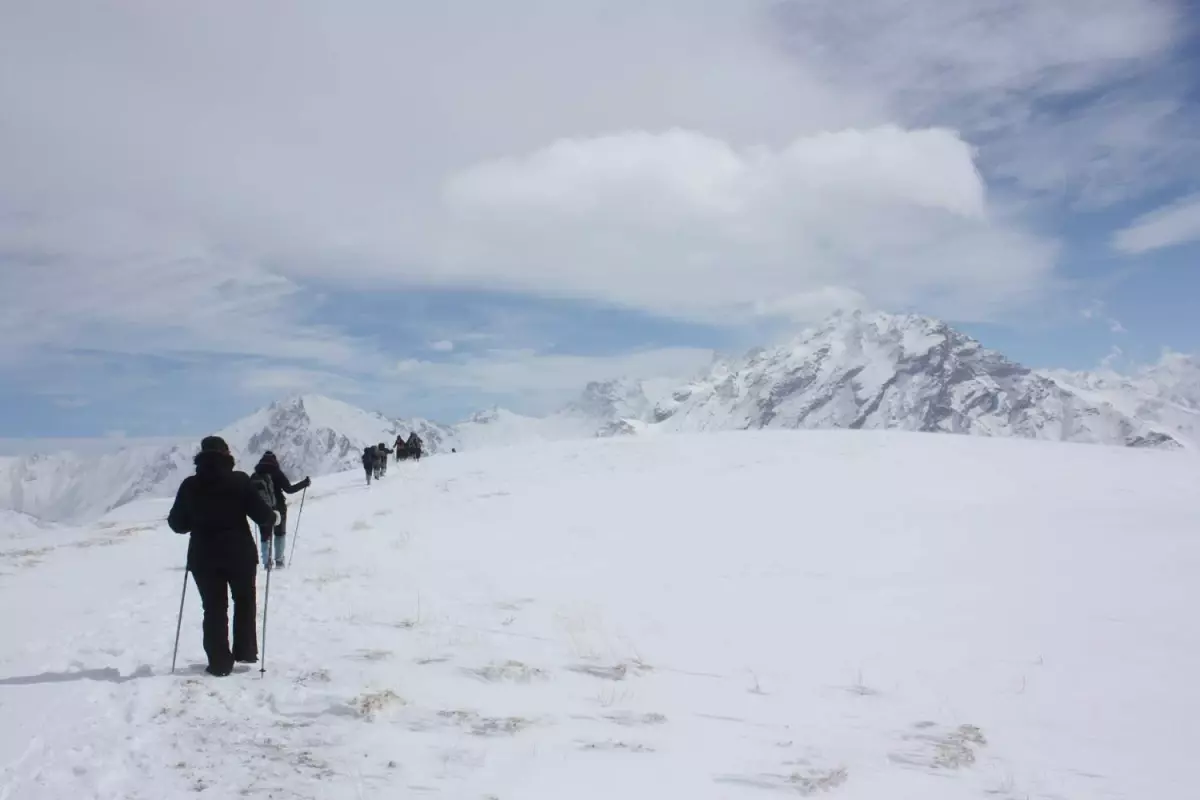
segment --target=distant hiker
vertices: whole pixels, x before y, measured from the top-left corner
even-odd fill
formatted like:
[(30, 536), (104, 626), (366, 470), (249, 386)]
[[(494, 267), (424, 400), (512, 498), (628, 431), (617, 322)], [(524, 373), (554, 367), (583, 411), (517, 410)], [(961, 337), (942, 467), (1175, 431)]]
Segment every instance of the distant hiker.
[(291, 484), (284, 474), (274, 453), (266, 450), (250, 478), (258, 492), (271, 499), (269, 503), (273, 509), (279, 512), (280, 518), (273, 528), (273, 547), (271, 540), (272, 527), (260, 528), (260, 544), (263, 567), (270, 570), (272, 550), (274, 553), (274, 567), (280, 568), (284, 567), (284, 558), (287, 515), (287, 506), (284, 494), (294, 494), (311, 486), (311, 479), (306, 477), (295, 485)]
[(363, 451), (362, 462), (366, 474), (367, 484), (370, 485), (373, 476), (375, 472), (377, 454), (375, 445), (370, 445)]
[(386, 447), (386, 443), (380, 442), (377, 448), (377, 477), (382, 477), (386, 474), (388, 463), (388, 456), (394, 451)]
[(421, 459), (423, 442), (414, 430), (408, 438), (406, 445), (410, 458), (417, 460)]
[(405, 441), (402, 434), (398, 434), (394, 443), (394, 451), (397, 464), (406, 457), (406, 448)]
[[(258, 645), (256, 633), (256, 560), (247, 516), (267, 530), (281, 519), (255, 490), (244, 472), (234, 471), (234, 460), (225, 442), (220, 437), (210, 436), (202, 440), (200, 451), (194, 458), (195, 474), (183, 479), (167, 519), (169, 527), (178, 534), (190, 533), (186, 568), (191, 573), (201, 597), (203, 608), (203, 645), (208, 659), (207, 672), (215, 676), (229, 676), (235, 662), (252, 663), (258, 661)], [(231, 594), (233, 603), (233, 645), (230, 649), (228, 607)]]

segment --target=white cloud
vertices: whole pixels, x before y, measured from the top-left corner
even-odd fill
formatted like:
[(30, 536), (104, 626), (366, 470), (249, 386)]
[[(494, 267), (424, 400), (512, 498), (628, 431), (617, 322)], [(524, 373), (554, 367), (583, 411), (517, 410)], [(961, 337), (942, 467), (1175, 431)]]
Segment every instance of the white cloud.
[(367, 391), (360, 381), (340, 373), (295, 367), (281, 367), (257, 364), (242, 364), (237, 369), (237, 384), (245, 394), (273, 398), (286, 394), (314, 392), (341, 395), (360, 395)]
[(1112, 333), (1117, 334), (1127, 333), (1125, 326), (1118, 320), (1110, 315), (1107, 310), (1106, 305), (1103, 301), (1096, 299), (1091, 304), (1080, 311), (1080, 315), (1085, 319), (1091, 321), (1099, 321), (1104, 323)]
[(893, 307), (941, 296), (942, 310), (961, 317), (1036, 294), (1052, 270), (1054, 249), (992, 212), (969, 146), (951, 131), (936, 129), (909, 131), (890, 126), (805, 136), (776, 151), (765, 147), (741, 148), (695, 132), (633, 133), (561, 141), (527, 156), (480, 164), (453, 177), (445, 193), (451, 213), (443, 275), (460, 280), (572, 297), (591, 297), (674, 316), (733, 321), (759, 310), (807, 304), (811, 295), (864, 296), (878, 306)]
[(450, 352), (455, 349), (455, 345), (453, 341), (447, 340), (439, 340), (441, 341), (436, 341), (429, 344), (429, 349), (438, 352)]
[(1193, 194), (1164, 207), (1150, 212), (1133, 221), (1129, 226), (1117, 232), (1113, 240), (1113, 245), (1117, 250), (1130, 255), (1137, 255), (1155, 250), (1200, 240), (1200, 194)]
[(0, 297), (4, 298), (4, 314), (0, 315), (0, 363), (29, 357), (39, 346), (54, 345), (132, 354), (205, 352), (304, 360), (341, 365), (357, 363), (370, 356), (359, 343), (327, 326), (299, 324), (304, 302), (298, 284), (255, 263), (230, 256), (186, 234), (166, 228), (152, 229), (137, 217), (115, 212), (99, 212), (60, 218), (56, 223), (0, 217)]
[(495, 350), (447, 361), (433, 361), (406, 359), (397, 363), (391, 372), (388, 386), (379, 388), (382, 393), (391, 390), (413, 392), (430, 388), (452, 392), (457, 391), (502, 402), (516, 411), (535, 414), (556, 410), (576, 396), (587, 382), (622, 377), (637, 379), (664, 378), (685, 379), (712, 360), (713, 351), (699, 348), (662, 348), (611, 356), (556, 355), (529, 350)]
[(782, 0), (776, 5), (782, 38), (805, 71), (830, 85), (852, 88), (872, 87), (895, 121), (949, 123), (984, 144), (983, 162), (998, 173), (1017, 180), (1026, 189), (1068, 196), (1079, 192), (1094, 200), (1135, 194), (1156, 178), (1147, 168), (1175, 172), (1178, 163), (1163, 155), (1189, 139), (1194, 123), (1180, 108), (1189, 88), (1185, 79), (1169, 72), (1172, 49), (1183, 41), (1190, 4), (1174, 0), (975, 0), (950, 4), (941, 0), (866, 0), (862, 2), (817, 2)]
[[(806, 314), (838, 297), (980, 319), (1037, 295), (1051, 273), (1054, 250), (1004, 213), (977, 170), (1014, 178), (1027, 191), (1133, 193), (1181, 125), (1176, 87), (1141, 83), (1181, 35), (1184, 0), (973, 0), (755, 0), (745, 3), (680, 0), (370, 3), (350, 9), (318, 0), (172, 3), (47, 1), (0, 4), (0, 363), (58, 346), (175, 354), (199, 351), (299, 362), (313, 371), (367, 372), (383, 361), (373, 346), (308, 318), (304, 286), (311, 280), (369, 289), (384, 285), (495, 286), (624, 304), (681, 317), (730, 320), (757, 312)], [(1077, 102), (1068, 124), (1045, 108), (1117, 81), (1137, 87), (1103, 103)]]

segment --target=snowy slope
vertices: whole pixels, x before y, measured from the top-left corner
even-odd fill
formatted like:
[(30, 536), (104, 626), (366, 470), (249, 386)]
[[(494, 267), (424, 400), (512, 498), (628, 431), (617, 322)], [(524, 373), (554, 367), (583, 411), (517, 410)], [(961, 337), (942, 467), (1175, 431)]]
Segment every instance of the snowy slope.
[(195, 445), (190, 450), (181, 445), (176, 447), (135, 446), (97, 455), (71, 452), (31, 455), (0, 460), (0, 508), (26, 514), (49, 521), (92, 520), (107, 510), (138, 498), (173, 492), (182, 478), (192, 471), (191, 459)]
[(52, 524), (43, 522), (32, 516), (18, 512), (7, 510), (0, 510), (0, 543), (10, 542), (19, 539), (23, 539), (55, 529)]
[[(183, 478), (193, 471), (192, 460), (200, 442), (194, 438), (172, 446), (137, 446), (99, 455), (71, 452), (0, 459), (0, 507), (52, 521), (84, 522), (138, 498), (172, 496)], [(295, 481), (306, 475), (318, 476), (358, 466), (362, 450), (368, 445), (384, 441), (390, 445), (398, 433), (418, 432), (430, 454), (450, 450), (453, 431), (423, 419), (393, 420), (334, 399), (306, 394), (275, 403), (217, 432), (226, 439), (241, 468), (249, 471), (265, 450), (275, 451), (286, 473)]]
[(866, 314), (856, 313), (837, 316), (782, 346), (755, 350), (742, 360), (719, 360), (709, 371), (678, 391), (655, 412), (659, 428), (672, 432), (773, 428), (852, 428), (947, 432), (1133, 446), (1180, 447), (1180, 443), (1157, 425), (1088, 398), (1047, 377), (1015, 363), (939, 321), (913, 315)]
[(201, 674), (200, 615), (194, 588), (187, 589), (178, 676), (168, 675), (186, 541), (162, 529), (163, 502), (129, 505), (85, 547), (60, 546), (0, 577), (0, 604), (40, 612), (0, 616), (0, 798), (134, 800), (170, 797), (381, 798), (429, 796), (545, 800), (826, 797), (831, 800), (1080, 798), (1186, 800), (1195, 796), (1191, 754), (1200, 738), (1200, 632), (1192, 616), (1200, 604), (1197, 463), (1189, 454), (894, 432), (767, 432), (612, 439), (473, 453), (401, 466), (368, 490), (353, 472), (314, 486), (299, 523), (295, 561), (272, 577), (266, 667), (216, 680)]
[(1158, 363), (1143, 368), (1131, 375), (1122, 375), (1111, 369), (1081, 372), (1055, 370), (1045, 371), (1047, 376), (1095, 403), (1106, 403), (1129, 415), (1145, 421), (1171, 433), (1173, 437), (1193, 448), (1200, 448), (1200, 361), (1197, 357), (1167, 352)]

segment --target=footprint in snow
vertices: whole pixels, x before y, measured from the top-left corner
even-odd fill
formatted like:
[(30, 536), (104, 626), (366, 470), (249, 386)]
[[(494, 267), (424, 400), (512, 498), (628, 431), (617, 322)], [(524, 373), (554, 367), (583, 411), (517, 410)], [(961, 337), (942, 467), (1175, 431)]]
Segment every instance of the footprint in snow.
[(803, 769), (784, 774), (770, 773), (763, 773), (752, 775), (722, 775), (714, 778), (713, 782), (782, 791), (803, 796), (808, 796), (838, 788), (848, 780), (848, 771), (844, 766), (832, 769)]
[(602, 742), (582, 741), (579, 742), (580, 749), (587, 751), (623, 752), (640, 753), (651, 753), (655, 752), (655, 748), (641, 743), (629, 743), (622, 741), (607, 740)]
[(598, 678), (615, 681), (621, 681), (632, 675), (639, 675), (651, 671), (650, 667), (640, 662), (624, 662), (609, 666), (577, 665), (567, 666), (568, 670)]
[(982, 731), (974, 725), (965, 724), (949, 729), (924, 720), (913, 725), (915, 732), (903, 734), (900, 738), (908, 744), (905, 748), (888, 753), (889, 760), (895, 764), (932, 770), (958, 769), (971, 766), (976, 760), (975, 749), (987, 746), (987, 741)]
[(476, 668), (462, 668), (463, 672), (485, 682), (499, 682), (504, 681), (520, 683), (530, 683), (536, 680), (544, 680), (548, 678), (547, 672), (518, 661), (511, 660), (503, 663), (494, 663)]

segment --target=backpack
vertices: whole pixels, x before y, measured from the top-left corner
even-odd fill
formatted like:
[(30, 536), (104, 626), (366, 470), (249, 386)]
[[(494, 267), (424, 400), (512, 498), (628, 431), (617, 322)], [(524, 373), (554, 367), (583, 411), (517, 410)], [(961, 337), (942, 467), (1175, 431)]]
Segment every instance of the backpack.
[(268, 473), (256, 471), (251, 477), (251, 483), (262, 498), (270, 508), (275, 509), (276, 503), (276, 498), (272, 478)]
[(363, 454), (362, 459), (364, 465), (370, 465), (375, 461), (376, 455), (374, 445), (365, 449)]

